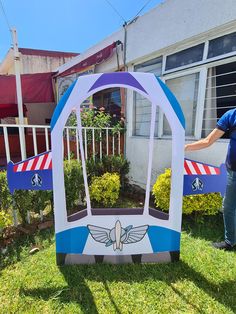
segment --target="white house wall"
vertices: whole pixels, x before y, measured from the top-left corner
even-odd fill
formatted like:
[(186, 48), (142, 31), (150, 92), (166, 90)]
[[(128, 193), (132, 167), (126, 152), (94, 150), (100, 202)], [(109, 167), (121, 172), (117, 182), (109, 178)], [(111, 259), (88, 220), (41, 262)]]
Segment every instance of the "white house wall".
[(127, 39), (127, 62), (129, 63), (137, 59), (141, 59), (145, 56), (149, 55), (176, 44), (184, 41), (209, 31), (210, 30), (236, 20), (236, 5), (235, 0), (179, 0), (167, 0), (140, 18), (138, 18), (136, 22), (128, 26)]
[[(168, 53), (170, 54), (174, 52), (197, 44), (225, 33), (236, 31), (236, 5), (235, 0), (166, 0), (151, 11), (137, 19), (135, 22), (127, 26), (127, 45), (126, 60), (129, 72), (133, 70), (133, 65)], [(125, 149), (125, 154), (127, 158), (131, 163), (130, 167), (130, 177), (131, 181), (143, 187), (146, 185), (147, 163), (148, 139), (144, 137), (132, 136), (133, 128), (133, 93), (128, 90), (127, 95), (126, 114), (125, 114), (127, 125)], [(171, 164), (171, 139), (155, 139), (152, 184), (158, 175)], [(186, 157), (212, 164), (217, 166), (224, 162), (228, 143), (228, 140), (221, 140), (212, 147), (198, 152), (191, 153), (187, 153)], [(113, 34), (64, 65), (58, 69), (62, 72), (79, 62), (109, 45), (116, 40), (120, 40), (124, 43), (124, 30), (122, 27), (119, 31)], [(117, 62), (115, 54), (108, 61), (96, 66), (96, 73), (107, 72), (111, 72), (117, 69)], [(122, 55), (120, 50), (120, 60), (122, 60)]]

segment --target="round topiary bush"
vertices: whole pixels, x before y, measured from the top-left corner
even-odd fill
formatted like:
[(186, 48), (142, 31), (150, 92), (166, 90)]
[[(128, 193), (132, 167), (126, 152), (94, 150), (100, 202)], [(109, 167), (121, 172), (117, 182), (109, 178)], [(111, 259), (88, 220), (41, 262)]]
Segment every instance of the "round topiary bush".
[(118, 174), (114, 173), (108, 173), (108, 172), (99, 177), (94, 177), (90, 186), (90, 196), (91, 200), (96, 202), (98, 204), (104, 206), (113, 206), (117, 201), (119, 197), (120, 189), (120, 177)]
[[(183, 196), (183, 205), (182, 209), (184, 214), (190, 214), (193, 212), (198, 212), (204, 215), (214, 215), (218, 212), (222, 205), (222, 198), (220, 193), (208, 193), (210, 194), (195, 195)], [(171, 180), (171, 169), (166, 169), (165, 172), (158, 177), (153, 187), (152, 191), (155, 201), (156, 206), (165, 211), (169, 211), (170, 190)]]

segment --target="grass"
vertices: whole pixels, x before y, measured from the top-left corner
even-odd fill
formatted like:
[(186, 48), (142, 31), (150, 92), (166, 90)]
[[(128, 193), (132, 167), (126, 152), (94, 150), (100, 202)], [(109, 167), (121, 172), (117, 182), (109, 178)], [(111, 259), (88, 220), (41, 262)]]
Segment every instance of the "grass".
[[(58, 268), (55, 263), (55, 248), (53, 232), (49, 231), (42, 232), (34, 237), (28, 237), (20, 240), (15, 246), (16, 250), (9, 250), (8, 255), (1, 263), (0, 290), (0, 313), (121, 313), (236, 313), (236, 252), (226, 252), (214, 250), (210, 245), (210, 241), (221, 239), (223, 232), (222, 221), (220, 216), (214, 217), (205, 217), (203, 223), (197, 223), (189, 218), (184, 218), (181, 249), (181, 261), (170, 264), (145, 264), (111, 265), (105, 264), (66, 266)], [(34, 244), (41, 244), (41, 250), (35, 255), (28, 255), (29, 248)]]

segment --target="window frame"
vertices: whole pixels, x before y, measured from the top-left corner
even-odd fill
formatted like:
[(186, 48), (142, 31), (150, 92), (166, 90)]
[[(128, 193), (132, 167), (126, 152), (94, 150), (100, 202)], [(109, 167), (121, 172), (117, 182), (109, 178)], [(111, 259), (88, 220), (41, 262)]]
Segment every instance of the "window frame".
[[(201, 139), (205, 101), (207, 82), (207, 74), (209, 68), (233, 62), (236, 62), (236, 51), (210, 58), (207, 58), (210, 40), (230, 34), (235, 32), (235, 27), (230, 29), (230, 30), (219, 32), (216, 37), (214, 33), (206, 38), (196, 40), (187, 45), (182, 45), (181, 49), (177, 48), (170, 51), (170, 49), (163, 50), (161, 55), (153, 55), (142, 59), (136, 62), (131, 65), (131, 71), (134, 71), (134, 67), (141, 64), (157, 58), (162, 58), (162, 72), (160, 78), (164, 83), (168, 80), (195, 73), (199, 73), (199, 79), (197, 103), (194, 134), (193, 136), (186, 136), (186, 140), (196, 140)], [(181, 51), (195, 46), (204, 42), (203, 60), (201, 61), (169, 70), (165, 71), (167, 56)], [(130, 125), (128, 129), (128, 135), (135, 138), (149, 138), (146, 136), (134, 135), (135, 119), (135, 99), (133, 91), (127, 91), (127, 101), (133, 103), (130, 107)], [(158, 120), (158, 130), (156, 139), (170, 139), (172, 136), (164, 135), (163, 124), (163, 114), (160, 109)], [(228, 142), (228, 139), (220, 139), (219, 142)]]
[[(188, 66), (193, 66), (191, 65), (197, 64), (203, 60), (205, 49), (205, 42), (203, 41), (199, 43), (197, 43), (197, 44), (180, 50), (176, 52), (174, 52), (170, 54), (166, 55), (165, 64), (165, 69), (164, 69), (166, 73), (170, 71), (174, 71), (175, 69), (184, 68)], [(168, 57), (178, 54), (187, 50), (190, 50), (195, 48), (199, 46), (203, 46), (202, 49), (202, 59), (198, 61), (193, 62), (185, 64), (186, 65), (173, 67), (171, 68), (166, 70), (167, 62)]]
[[(233, 32), (232, 32), (222, 35), (212, 38), (207, 42), (209, 42), (208, 47), (209, 49), (210, 45), (210, 42), (216, 40), (220, 38), (222, 38), (226, 36), (228, 36), (234, 34), (236, 35), (236, 30)], [(236, 50), (226, 53), (220, 54), (216, 56), (209, 58), (206, 59), (212, 59), (219, 56), (224, 56), (229, 54), (233, 54), (231, 53), (235, 54), (236, 52)], [(209, 54), (209, 50), (208, 48), (208, 52)]]
[[(193, 68), (195, 69), (191, 69), (183, 71), (177, 73), (173, 73), (169, 75), (166, 75), (162, 77), (161, 78), (164, 83), (168, 80), (174, 79), (193, 74), (199, 73), (198, 93), (197, 100), (196, 112), (195, 123), (194, 132), (193, 136), (186, 136), (186, 139), (197, 139), (199, 138), (199, 134), (201, 134), (201, 128), (202, 124), (198, 122), (203, 119), (200, 118), (203, 117), (204, 104), (205, 94), (205, 89), (201, 89), (200, 87), (203, 82), (203, 86), (204, 85), (204, 81), (203, 81), (205, 74), (205, 73), (204, 68), (198, 69), (200, 68)], [(161, 116), (160, 121), (162, 121), (162, 125), (160, 126), (161, 130), (161, 138), (168, 139), (172, 137), (169, 135), (164, 135), (164, 124), (163, 126), (164, 121), (163, 117), (163, 113), (161, 111)]]
[[(130, 124), (131, 126), (132, 127), (128, 128), (128, 135), (132, 137), (132, 138), (136, 138), (149, 139), (149, 136), (147, 135), (136, 135), (135, 133), (136, 113), (135, 91), (127, 90), (127, 103), (131, 98), (132, 100), (131, 102), (132, 104), (131, 114), (128, 116), (133, 117), (130, 119), (132, 119)], [(137, 71), (135, 71), (135, 67), (145, 63), (152, 60), (159, 59), (161, 60), (161, 74), (160, 78), (162, 77), (163, 65), (163, 55), (159, 55), (157, 56), (153, 56), (147, 59), (140, 60), (139, 62), (132, 64), (131, 71), (135, 72), (139, 72)], [(158, 135), (154, 136), (154, 139), (159, 139), (160, 137), (161, 132), (159, 120), (160, 118), (160, 110), (161, 112), (160, 108), (159, 111), (157, 115), (158, 119), (158, 123), (157, 134)], [(152, 73), (150, 72), (143, 72), (146, 73)]]
[[(211, 62), (220, 61), (225, 59), (228, 58), (236, 56), (236, 51), (231, 52), (213, 57), (211, 58), (207, 58), (208, 53), (209, 49), (209, 42), (214, 39), (228, 35), (232, 33), (236, 32), (236, 31), (235, 27), (231, 29), (226, 31), (222, 31), (217, 34), (215, 37), (215, 33), (211, 35), (206, 38), (200, 39), (193, 41), (191, 41), (191, 43), (183, 45), (180, 50), (179, 46), (178, 44), (178, 48), (170, 50), (170, 49), (166, 50), (166, 52), (163, 52), (163, 60), (162, 75), (165, 75), (179, 71), (185, 70), (210, 63)], [(203, 57), (201, 61), (196, 62), (186, 65), (174, 68), (169, 70), (165, 70), (166, 66), (166, 60), (168, 56), (182, 51), (186, 49), (191, 48), (202, 43), (204, 43)]]

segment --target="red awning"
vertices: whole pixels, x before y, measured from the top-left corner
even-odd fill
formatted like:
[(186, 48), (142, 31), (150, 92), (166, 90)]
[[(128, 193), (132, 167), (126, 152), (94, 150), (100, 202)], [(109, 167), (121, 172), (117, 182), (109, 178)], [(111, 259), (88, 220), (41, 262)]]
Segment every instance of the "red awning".
[(104, 61), (111, 57), (111, 55), (112, 55), (117, 43), (115, 42), (101, 50), (82, 61), (63, 72), (58, 75), (61, 76), (66, 76), (75, 73), (80, 72), (86, 68), (93, 65), (99, 64)]
[[(18, 108), (17, 104), (1, 104), (0, 107), (0, 119), (2, 119), (8, 117), (18, 117)], [(24, 116), (26, 116), (27, 109), (25, 105), (23, 105), (23, 108)]]
[[(53, 89), (52, 76), (55, 73), (38, 73), (36, 74), (22, 74), (21, 77), (23, 103), (51, 103), (55, 102)], [(16, 88), (16, 84), (15, 75), (0, 75), (0, 110), (3, 103), (4, 104), (13, 104), (17, 103)]]

